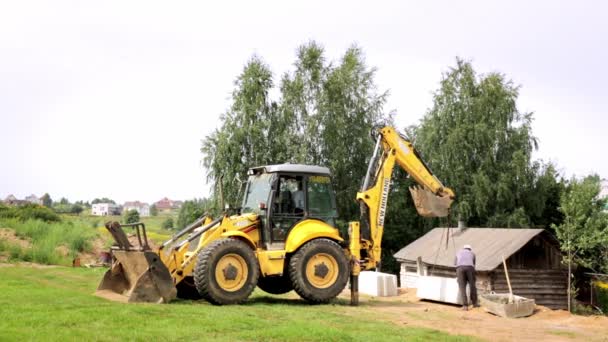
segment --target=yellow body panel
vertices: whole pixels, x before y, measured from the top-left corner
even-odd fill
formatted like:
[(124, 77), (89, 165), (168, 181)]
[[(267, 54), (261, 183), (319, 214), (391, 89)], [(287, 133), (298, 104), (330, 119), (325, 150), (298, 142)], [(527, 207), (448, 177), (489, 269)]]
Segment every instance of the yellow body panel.
[(322, 221), (311, 219), (302, 221), (295, 226), (289, 233), (285, 246), (285, 252), (290, 253), (295, 251), (305, 243), (313, 239), (320, 238), (327, 238), (339, 242), (345, 241), (340, 235), (338, 229)]
[(286, 252), (283, 250), (278, 250), (270, 251), (262, 249), (258, 249), (257, 252), (258, 259), (262, 276), (278, 275), (282, 275), (284, 271), (284, 267)]

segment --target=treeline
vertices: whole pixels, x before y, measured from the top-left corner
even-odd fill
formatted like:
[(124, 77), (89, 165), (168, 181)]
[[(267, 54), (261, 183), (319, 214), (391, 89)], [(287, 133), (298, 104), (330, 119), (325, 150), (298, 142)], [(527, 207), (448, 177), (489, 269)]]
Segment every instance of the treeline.
[[(570, 225), (571, 215), (578, 215), (567, 210), (563, 203), (577, 192), (581, 181), (599, 193), (599, 178), (593, 175), (582, 181), (577, 179), (565, 180), (554, 164), (532, 159), (532, 152), (539, 147), (532, 130), (533, 113), (521, 112), (517, 106), (519, 87), (505, 75), (499, 73), (477, 74), (469, 61), (457, 59), (454, 65), (446, 71), (433, 95), (433, 102), (418, 125), (400, 128), (416, 146), (422, 158), (445, 184), (455, 190), (457, 197), (449, 220), (425, 219), (417, 215), (408, 192), (413, 180), (396, 167), (390, 196), (383, 243), (384, 269), (398, 272), (392, 254), (436, 225), (456, 225), (459, 220), (470, 226), (491, 227), (542, 227), (553, 231), (566, 244), (561, 231)], [(247, 169), (253, 166), (280, 163), (298, 163), (323, 165), (331, 168), (342, 229), (349, 220), (358, 220), (358, 208), (354, 199), (363, 178), (373, 145), (369, 132), (377, 125), (394, 125), (392, 116), (384, 112), (388, 91), (378, 89), (374, 79), (376, 69), (366, 64), (363, 51), (354, 45), (337, 61), (328, 61), (322, 46), (314, 41), (298, 47), (292, 70), (276, 78), (260, 56), (252, 56), (236, 79), (230, 107), (221, 117), (221, 126), (203, 140), (201, 151), (208, 178), (215, 186), (214, 198), (218, 198), (220, 182), (225, 200), (234, 207), (239, 207), (239, 191)], [(578, 233), (585, 237), (590, 230), (599, 231), (579, 255), (594, 255), (594, 269), (607, 271), (608, 263), (601, 264), (599, 257), (608, 253), (597, 242), (608, 242), (605, 213), (586, 210), (585, 217), (596, 215), (594, 227)], [(602, 203), (593, 204), (587, 195), (584, 205), (598, 208)]]

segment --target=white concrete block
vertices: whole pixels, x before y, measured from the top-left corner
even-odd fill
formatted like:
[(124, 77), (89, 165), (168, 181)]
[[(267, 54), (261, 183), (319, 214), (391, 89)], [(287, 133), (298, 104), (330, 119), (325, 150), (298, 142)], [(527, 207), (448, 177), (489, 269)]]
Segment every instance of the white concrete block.
[[(462, 302), (459, 293), (459, 287), (456, 278), (451, 278), (432, 276), (419, 276), (417, 283), (417, 298), (432, 300), (455, 304), (461, 304)], [(469, 293), (469, 289), (467, 285), (467, 297)]]
[(389, 296), (397, 296), (397, 279), (396, 275), (371, 271), (362, 271), (359, 276), (359, 292), (362, 293), (374, 296), (380, 296), (384, 297)]

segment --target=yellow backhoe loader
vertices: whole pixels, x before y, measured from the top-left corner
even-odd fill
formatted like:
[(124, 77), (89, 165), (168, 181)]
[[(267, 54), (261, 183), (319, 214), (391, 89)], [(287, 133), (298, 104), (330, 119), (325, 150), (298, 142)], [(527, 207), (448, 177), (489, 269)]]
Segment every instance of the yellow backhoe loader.
[[(112, 248), (113, 261), (111, 269), (107, 271), (96, 293), (102, 297), (129, 302), (148, 302), (167, 303), (177, 296), (188, 298), (203, 298), (214, 304), (233, 304), (245, 301), (257, 286), (272, 294), (282, 294), (294, 290), (305, 300), (315, 303), (324, 303), (336, 297), (345, 287), (350, 278), (352, 305), (358, 304), (358, 275), (361, 270), (376, 269), (381, 257), (381, 243), (389, 190), (393, 169), (396, 163), (415, 179), (420, 186), (410, 189), (419, 215), (430, 217), (446, 217), (455, 193), (443, 185), (420, 159), (410, 142), (389, 126), (375, 130), (376, 143), (361, 190), (355, 195), (361, 210), (361, 222), (350, 222), (348, 240), (341, 236), (335, 224), (337, 213), (329, 168), (317, 166), (286, 164), (250, 168), (241, 209), (237, 215), (225, 215), (216, 219), (201, 217), (153, 251), (148, 245), (144, 224), (121, 225), (116, 222), (105, 224), (117, 243)], [(138, 238), (135, 246), (129, 242), (124, 231), (125, 227), (134, 228)]]

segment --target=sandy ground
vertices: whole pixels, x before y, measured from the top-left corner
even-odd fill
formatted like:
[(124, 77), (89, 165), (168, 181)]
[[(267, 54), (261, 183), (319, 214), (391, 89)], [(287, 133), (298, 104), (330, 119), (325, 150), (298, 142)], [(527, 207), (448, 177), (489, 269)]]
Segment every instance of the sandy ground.
[[(562, 310), (551, 310), (538, 305), (535, 312), (531, 317), (512, 319), (499, 317), (486, 312), (483, 308), (475, 308), (468, 311), (462, 311), (459, 306), (419, 300), (415, 295), (415, 289), (409, 290), (400, 290), (399, 297), (371, 297), (362, 295), (360, 301), (364, 309), (375, 315), (381, 315), (383, 319), (390, 320), (397, 324), (425, 327), (440, 330), (448, 333), (473, 336), (490, 341), (608, 341), (608, 317), (600, 316), (582, 316), (574, 315)], [(346, 291), (341, 295), (347, 299), (351, 295)]]

